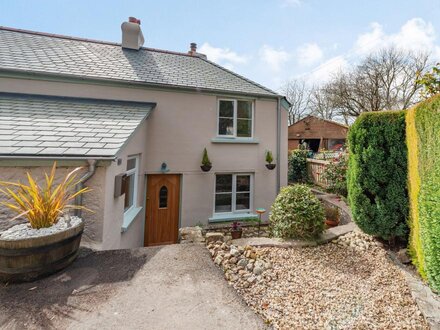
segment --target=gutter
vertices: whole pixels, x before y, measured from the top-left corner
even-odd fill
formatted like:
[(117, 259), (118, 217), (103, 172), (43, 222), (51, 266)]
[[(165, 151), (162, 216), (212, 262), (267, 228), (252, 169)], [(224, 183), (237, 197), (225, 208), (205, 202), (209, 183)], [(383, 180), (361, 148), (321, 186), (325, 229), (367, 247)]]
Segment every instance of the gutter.
[[(89, 161), (88, 159), (89, 167), (89, 168), (87, 172), (80, 178), (79, 182), (75, 187), (75, 192), (76, 192), (84, 188), (84, 183), (88, 180), (95, 174), (96, 170), (96, 164), (97, 160), (93, 159), (94, 160), (90, 159)], [(75, 197), (75, 205), (78, 206), (82, 206), (82, 200), (83, 202), (82, 194), (81, 194)], [(82, 210), (80, 209), (75, 209), (75, 214), (77, 217), (81, 217)]]
[(116, 157), (116, 156), (109, 157), (79, 156), (55, 156), (57, 155), (51, 156), (45, 156), (27, 155), (5, 154), (0, 154), (0, 159), (11, 159), (9, 160), (15, 159), (36, 160), (100, 160), (115, 161)]
[(281, 156), (280, 158), (281, 146), (281, 104), (282, 98), (278, 96), (277, 101), (277, 139), (276, 152), (277, 162), (278, 166), (276, 166), (276, 171), (277, 176), (276, 183), (276, 190), (277, 194), (279, 193), (280, 189), (280, 173), (281, 175), (280, 166), (281, 166), (280, 162)]
[(59, 82), (96, 84), (123, 87), (135, 86), (141, 88), (155, 89), (165, 91), (178, 91), (224, 95), (234, 95), (241, 96), (246, 95), (254, 97), (273, 99), (280, 97), (273, 92), (261, 93), (248, 93), (236, 91), (222, 90), (207, 88), (203, 88), (195, 86), (190, 86), (167, 84), (153, 83), (149, 82), (128, 80), (86, 76), (82, 75), (78, 75), (58, 74), (41, 71), (29, 71), (17, 69), (4, 69), (0, 68), (0, 77), (5, 78), (18, 78), (34, 80), (42, 80)]

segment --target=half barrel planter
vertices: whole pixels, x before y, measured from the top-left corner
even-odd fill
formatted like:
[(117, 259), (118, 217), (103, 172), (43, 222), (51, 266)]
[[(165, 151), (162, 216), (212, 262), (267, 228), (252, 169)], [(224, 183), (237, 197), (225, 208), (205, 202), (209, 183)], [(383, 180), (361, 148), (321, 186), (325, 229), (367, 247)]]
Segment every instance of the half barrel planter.
[(72, 263), (77, 256), (84, 227), (84, 221), (61, 232), (45, 236), (28, 238), (17, 240), (10, 240), (0, 239), (0, 281), (12, 283), (32, 281), (56, 272), (66, 267)]

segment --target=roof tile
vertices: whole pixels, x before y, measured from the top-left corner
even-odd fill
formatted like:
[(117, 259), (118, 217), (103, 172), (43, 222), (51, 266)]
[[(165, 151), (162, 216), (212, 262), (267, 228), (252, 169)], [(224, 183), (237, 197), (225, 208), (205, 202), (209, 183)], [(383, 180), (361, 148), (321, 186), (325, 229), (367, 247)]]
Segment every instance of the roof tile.
[[(72, 98), (40, 96), (34, 95), (0, 93), (0, 123), (5, 118), (11, 118), (14, 124), (11, 128), (0, 130), (0, 155), (14, 154), (37, 156), (41, 155), (80, 156), (104, 156), (113, 157), (132, 134), (139, 125), (149, 114), (154, 107), (152, 103), (129, 102)], [(87, 128), (89, 121), (94, 121), (96, 115), (105, 113), (106, 122), (115, 127), (115, 131), (120, 131), (117, 138), (112, 138), (115, 134), (109, 128)], [(70, 125), (69, 132), (55, 130), (61, 128), (65, 125)], [(128, 119), (121, 121), (121, 115), (127, 114)], [(23, 116), (26, 120), (16, 120), (19, 116)], [(31, 123), (32, 125), (22, 125), (22, 123)], [(72, 121), (72, 116), (77, 119)]]
[(8, 28), (0, 27), (0, 69), (10, 69), (28, 72), (49, 73), (75, 77), (112, 80), (144, 83), (170, 87), (192, 88), (228, 92), (269, 96), (276, 96), (276, 93), (256, 83), (234, 73), (214, 63), (199, 57), (181, 53), (176, 53), (146, 48), (142, 48), (138, 51), (123, 49), (120, 45), (102, 42), (96, 42), (68, 37), (48, 35), (30, 31), (21, 31)]

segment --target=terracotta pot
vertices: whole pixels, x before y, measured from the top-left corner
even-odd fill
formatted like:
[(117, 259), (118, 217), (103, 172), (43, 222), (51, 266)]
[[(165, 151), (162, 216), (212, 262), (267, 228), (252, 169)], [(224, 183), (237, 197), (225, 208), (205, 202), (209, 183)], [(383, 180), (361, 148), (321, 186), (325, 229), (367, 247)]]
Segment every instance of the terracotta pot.
[(84, 220), (81, 223), (64, 231), (45, 236), (28, 238), (17, 240), (4, 240), (0, 239), (0, 281), (7, 282), (19, 282), (32, 281), (39, 278), (56, 272), (66, 267), (72, 263), (78, 255), (78, 251), (84, 227)]
[(211, 170), (212, 166), (213, 165), (202, 165), (200, 166), (202, 170), (202, 171), (207, 172)]
[(275, 169), (276, 165), (277, 164), (268, 164), (264, 165), (270, 170), (271, 170)]
[(231, 233), (232, 239), (238, 239), (242, 237), (242, 231), (241, 229), (239, 230), (231, 230)]
[(325, 223), (326, 225), (330, 227), (334, 227), (339, 225), (339, 220), (327, 219), (326, 218)]

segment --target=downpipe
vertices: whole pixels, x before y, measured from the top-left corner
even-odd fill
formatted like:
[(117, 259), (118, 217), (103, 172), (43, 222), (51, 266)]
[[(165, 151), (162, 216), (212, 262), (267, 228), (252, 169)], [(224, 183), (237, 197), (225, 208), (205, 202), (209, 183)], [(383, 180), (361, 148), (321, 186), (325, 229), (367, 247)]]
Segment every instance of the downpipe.
[[(96, 170), (96, 166), (97, 160), (95, 159), (89, 159), (88, 162), (89, 166), (88, 167), (88, 171), (80, 178), (79, 182), (75, 187), (75, 192), (76, 192), (84, 188), (84, 183), (88, 180), (95, 174)], [(82, 206), (83, 200), (82, 194), (75, 196), (75, 205), (78, 206)], [(82, 211), (81, 209), (75, 209), (74, 213), (76, 217), (81, 217)]]
[(277, 161), (276, 172), (277, 176), (276, 183), (276, 189), (277, 195), (280, 191), (280, 179), (281, 169), (280, 171), (281, 163), (281, 159), (280, 155), (281, 151), (281, 97), (277, 97), (277, 136), (276, 155)]

